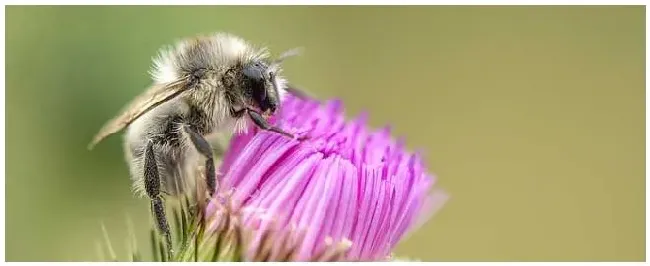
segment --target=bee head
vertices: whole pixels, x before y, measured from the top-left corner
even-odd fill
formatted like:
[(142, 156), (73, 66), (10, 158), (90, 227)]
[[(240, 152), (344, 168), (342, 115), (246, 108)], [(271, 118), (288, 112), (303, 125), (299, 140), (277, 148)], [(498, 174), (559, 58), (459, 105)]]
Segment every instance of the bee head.
[(275, 78), (277, 76), (270, 67), (261, 61), (254, 61), (243, 67), (244, 80), (247, 85), (245, 89), (250, 97), (252, 104), (260, 110), (264, 115), (271, 115), (277, 110), (279, 103), (279, 94)]

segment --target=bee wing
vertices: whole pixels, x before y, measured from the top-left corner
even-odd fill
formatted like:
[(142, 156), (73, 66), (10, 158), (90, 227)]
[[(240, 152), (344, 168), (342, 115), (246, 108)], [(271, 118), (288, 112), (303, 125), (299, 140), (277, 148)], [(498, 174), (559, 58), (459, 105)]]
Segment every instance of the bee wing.
[(188, 89), (183, 79), (177, 81), (165, 84), (155, 84), (153, 85), (143, 93), (137, 97), (124, 109), (120, 115), (107, 122), (94, 137), (88, 148), (90, 150), (104, 138), (121, 130), (130, 124), (136, 119), (155, 107), (176, 97)]

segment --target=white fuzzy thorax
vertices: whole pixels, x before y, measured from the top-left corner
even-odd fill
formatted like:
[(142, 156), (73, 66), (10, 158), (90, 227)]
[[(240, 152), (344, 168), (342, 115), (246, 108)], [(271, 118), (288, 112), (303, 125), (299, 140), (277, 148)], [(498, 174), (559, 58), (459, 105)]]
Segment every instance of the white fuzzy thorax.
[[(207, 36), (179, 41), (173, 46), (169, 46), (160, 50), (158, 56), (154, 58), (150, 74), (155, 84), (167, 84), (185, 78), (190, 72), (199, 68), (219, 70), (238, 64), (245, 64), (257, 60), (268, 60), (269, 54), (266, 48), (259, 48), (252, 45), (241, 38), (227, 33), (217, 33)], [(143, 172), (143, 157), (134, 158), (131, 149), (142, 152), (146, 146), (147, 142), (152, 135), (161, 134), (163, 122), (170, 114), (181, 114), (189, 111), (189, 106), (183, 101), (179, 99), (173, 99), (144, 114), (129, 125), (125, 135), (126, 158), (130, 165), (132, 176), (134, 180), (134, 189), (138, 195), (144, 195)], [(212, 118), (216, 124), (213, 132), (242, 133), (247, 129), (248, 118), (233, 119), (230, 115), (230, 107), (226, 99), (224, 91), (216, 91)], [(159, 148), (161, 153), (156, 156), (175, 154), (174, 157), (185, 158), (184, 163), (181, 168), (194, 171), (196, 162), (200, 161), (196, 153), (187, 140), (183, 136), (180, 141), (183, 149), (179, 150), (164, 146)], [(287, 81), (281, 75), (281, 66), (272, 64), (270, 69), (276, 73), (276, 84), (281, 100), (286, 94)], [(232, 106), (237, 110), (244, 106)], [(170, 165), (162, 165), (158, 165), (162, 169)]]
[[(253, 60), (269, 58), (270, 54), (266, 48), (258, 48), (239, 37), (228, 33), (216, 33), (209, 36), (210, 52), (211, 60), (207, 60), (217, 65), (229, 65), (238, 62), (249, 62)], [(179, 64), (186, 55), (187, 51), (187, 47), (190, 41), (186, 40), (182, 40), (177, 42), (175, 46), (171, 46), (165, 47), (159, 51), (158, 56), (153, 59), (153, 65), (149, 73), (156, 84), (164, 84), (178, 80), (182, 76)], [(287, 82), (281, 75), (282, 69), (278, 66), (275, 70), (276, 74), (276, 83), (279, 90), (281, 100), (286, 93), (285, 89)]]

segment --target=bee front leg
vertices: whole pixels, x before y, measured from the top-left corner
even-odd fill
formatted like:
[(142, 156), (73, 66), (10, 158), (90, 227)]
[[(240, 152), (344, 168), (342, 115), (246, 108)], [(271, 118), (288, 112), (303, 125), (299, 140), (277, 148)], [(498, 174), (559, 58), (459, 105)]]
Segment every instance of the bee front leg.
[(205, 174), (206, 178), (206, 182), (209, 192), (210, 197), (212, 197), (216, 189), (216, 175), (212, 148), (205, 138), (192, 129), (189, 125), (184, 125), (183, 128), (184, 132), (188, 135), (194, 146), (200, 154), (206, 157), (206, 163), (205, 161), (206, 168), (206, 172)]
[(173, 252), (172, 248), (171, 235), (169, 225), (167, 221), (162, 198), (160, 194), (160, 189), (161, 183), (154, 151), (154, 143), (150, 139), (145, 150), (144, 167), (144, 184), (147, 195), (151, 198), (151, 209), (157, 224), (158, 228), (163, 234), (165, 238), (169, 256), (171, 256)]
[(249, 116), (254, 123), (259, 127), (264, 130), (265, 130), (281, 134), (291, 138), (295, 137), (292, 134), (288, 133), (281, 129), (277, 127), (271, 125), (264, 119), (260, 113), (252, 109), (246, 109)]

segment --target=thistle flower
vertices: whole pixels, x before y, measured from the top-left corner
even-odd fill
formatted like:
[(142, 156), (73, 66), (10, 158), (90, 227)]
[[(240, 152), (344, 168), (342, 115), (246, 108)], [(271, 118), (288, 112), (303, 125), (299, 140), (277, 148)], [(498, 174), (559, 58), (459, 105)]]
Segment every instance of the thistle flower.
[[(174, 220), (173, 254), (153, 227), (151, 232), (153, 261), (360, 261), (393, 260), (391, 252), (398, 242), (428, 219), (446, 201), (446, 194), (434, 187), (436, 180), (427, 170), (420, 154), (407, 152), (402, 141), (394, 141), (388, 128), (373, 132), (367, 127), (365, 115), (351, 121), (345, 121), (341, 101), (335, 100), (322, 104), (316, 100), (287, 96), (279, 113), (271, 122), (285, 130), (301, 137), (301, 140), (287, 138), (281, 135), (253, 128), (232, 138), (217, 175), (219, 179), (218, 193), (205, 206), (202, 188), (197, 188), (194, 195), (185, 197), (169, 212)], [(139, 254), (134, 250), (132, 260), (140, 260)]]
[[(248, 259), (255, 257), (264, 243), (265, 232), (272, 230), (277, 235), (292, 235), (294, 260), (311, 260), (333, 249), (341, 252), (341, 247), (345, 247), (342, 260), (383, 260), (389, 258), (391, 251), (402, 237), (425, 221), (445, 201), (445, 194), (439, 191), (431, 192), (436, 180), (434, 176), (427, 172), (420, 155), (406, 152), (403, 143), (392, 139), (388, 128), (373, 133), (366, 127), (366, 115), (346, 123), (340, 100), (334, 100), (322, 105), (318, 101), (287, 96), (275, 122), (282, 128), (306, 138), (300, 141), (254, 128), (245, 133), (234, 136), (220, 168), (220, 192), (229, 194), (232, 209), (241, 212), (241, 222), (243, 226), (256, 232), (245, 255)], [(214, 216), (223, 209), (223, 201), (215, 199), (208, 206), (207, 214)], [(285, 246), (273, 244), (267, 252), (271, 256), (281, 254)]]

